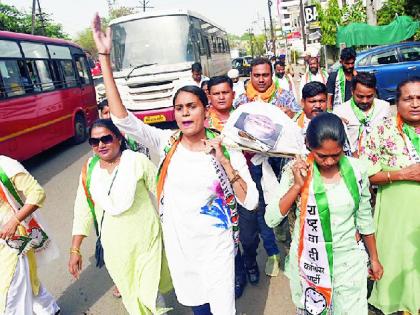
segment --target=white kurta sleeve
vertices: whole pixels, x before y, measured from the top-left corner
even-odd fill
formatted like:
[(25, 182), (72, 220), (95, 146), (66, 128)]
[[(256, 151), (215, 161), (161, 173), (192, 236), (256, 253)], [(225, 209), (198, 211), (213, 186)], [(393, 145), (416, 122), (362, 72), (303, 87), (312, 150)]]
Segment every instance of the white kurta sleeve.
[(135, 117), (132, 113), (128, 112), (128, 115), (124, 118), (117, 118), (111, 114), (112, 120), (119, 129), (125, 133), (128, 134), (138, 142), (151, 150), (158, 152), (165, 142), (170, 136), (174, 131), (160, 129), (146, 124), (139, 119)]
[(245, 208), (249, 210), (255, 210), (258, 204), (259, 198), (259, 194), (255, 183), (252, 179), (246, 160), (241, 151), (229, 151), (230, 156), (230, 160), (233, 168), (238, 171), (242, 179), (246, 182), (247, 186), (247, 192), (246, 197), (243, 203), (238, 200), (238, 203), (242, 205)]

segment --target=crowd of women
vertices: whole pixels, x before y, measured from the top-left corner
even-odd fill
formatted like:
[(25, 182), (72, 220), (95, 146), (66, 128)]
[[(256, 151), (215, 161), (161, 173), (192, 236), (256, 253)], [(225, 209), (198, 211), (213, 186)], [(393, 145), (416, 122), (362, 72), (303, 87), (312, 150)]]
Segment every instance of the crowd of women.
[[(238, 250), (238, 204), (249, 211), (257, 209), (259, 195), (242, 152), (226, 149), (215, 131), (205, 128), (208, 99), (203, 90), (194, 86), (181, 87), (174, 96), (173, 101), (177, 131), (163, 130), (145, 124), (125, 109), (112, 76), (110, 57), (112, 43), (109, 32), (102, 32), (99, 17), (95, 16), (93, 34), (98, 50), (112, 119), (100, 119), (91, 126), (89, 140), (93, 153), (83, 167), (76, 196), (69, 264), (69, 272), (77, 279), (83, 267), (80, 248), (93, 224), (97, 239), (95, 255), (98, 267), (105, 265), (120, 293), (125, 307), (130, 314), (164, 314), (170, 311), (162, 296), (174, 288), (179, 303), (192, 307), (193, 314), (235, 315), (235, 256)], [(375, 282), (369, 303), (385, 314), (403, 312), (418, 315), (420, 307), (420, 159), (420, 78), (412, 78), (399, 84), (396, 97), (397, 115), (382, 122), (370, 132), (365, 149), (358, 159), (344, 156), (343, 149), (347, 138), (343, 121), (332, 113), (320, 113), (311, 119), (306, 131), (307, 156), (295, 158), (285, 166), (279, 182), (275, 185), (266, 209), (265, 219), (269, 227), (276, 227), (292, 212), (296, 218), (286, 270), (290, 283), (291, 295), (298, 314), (368, 314), (367, 282), (369, 277)], [(34, 178), (16, 161), (0, 155), (0, 258), (2, 262), (0, 277), (0, 314), (58, 314), (60, 310), (54, 299), (36, 277), (36, 260), (46, 255), (53, 259), (54, 246), (35, 212), (42, 204), (46, 195)], [(158, 169), (146, 155), (128, 149), (127, 135), (148, 149), (159, 154), (160, 160)], [(376, 190), (376, 204), (373, 211), (371, 191)], [(152, 199), (157, 201), (157, 212)]]

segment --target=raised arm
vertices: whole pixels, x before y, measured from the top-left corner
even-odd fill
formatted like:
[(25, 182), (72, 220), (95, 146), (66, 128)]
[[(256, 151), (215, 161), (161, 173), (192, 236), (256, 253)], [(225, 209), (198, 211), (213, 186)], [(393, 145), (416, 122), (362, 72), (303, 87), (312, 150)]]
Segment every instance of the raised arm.
[(101, 21), (97, 12), (92, 22), (92, 31), (95, 44), (98, 50), (99, 61), (100, 61), (105, 88), (109, 106), (111, 113), (116, 117), (121, 119), (126, 117), (128, 113), (121, 100), (121, 98), (113, 77), (111, 63), (110, 55), (112, 47), (111, 29), (108, 27), (105, 33), (101, 28)]

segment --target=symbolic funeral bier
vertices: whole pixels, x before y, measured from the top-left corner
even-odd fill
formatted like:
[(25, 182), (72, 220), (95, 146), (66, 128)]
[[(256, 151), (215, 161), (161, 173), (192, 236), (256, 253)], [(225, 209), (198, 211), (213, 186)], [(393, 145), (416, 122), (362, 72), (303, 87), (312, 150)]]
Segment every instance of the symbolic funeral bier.
[(302, 154), (302, 148), (304, 148), (304, 140), (301, 131), (293, 121), (281, 110), (277, 107), (263, 102), (253, 102), (241, 106), (231, 114), (222, 132), (224, 144), (229, 147), (235, 147), (242, 150), (260, 152), (269, 155), (281, 155), (290, 156), (298, 154)]

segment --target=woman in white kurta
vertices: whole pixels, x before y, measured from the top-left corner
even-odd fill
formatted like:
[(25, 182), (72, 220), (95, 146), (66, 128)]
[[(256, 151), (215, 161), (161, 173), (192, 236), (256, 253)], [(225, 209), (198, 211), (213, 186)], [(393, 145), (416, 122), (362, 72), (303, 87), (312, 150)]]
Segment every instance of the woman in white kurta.
[(122, 103), (112, 75), (111, 64), (109, 56), (112, 44), (110, 33), (104, 34), (100, 28), (100, 18), (96, 16), (93, 27), (94, 37), (100, 56), (107, 96), (113, 120), (120, 129), (129, 134), (137, 141), (151, 150), (160, 154), (161, 165), (158, 177), (158, 200), (164, 236), (164, 242), (171, 274), (177, 297), (180, 303), (193, 307), (194, 314), (204, 314), (231, 315), (235, 314), (234, 284), (234, 250), (233, 229), (236, 225), (234, 213), (236, 209), (230, 207), (232, 200), (226, 198), (227, 191), (233, 191), (239, 202), (247, 209), (254, 209), (258, 201), (258, 193), (249, 173), (245, 160), (240, 152), (229, 152), (221, 146), (221, 140), (215, 137), (214, 133), (204, 128), (207, 100), (205, 93), (197, 87), (189, 86), (181, 88), (174, 96), (175, 119), (180, 130), (176, 132), (158, 129), (143, 123), (125, 109)]
[[(5, 156), (0, 155), (0, 250), (0, 314), (9, 315), (33, 314), (40, 315), (51, 315), (60, 313), (55, 300), (39, 281), (36, 266), (37, 258), (46, 258), (37, 256), (38, 249), (51, 259), (55, 258), (57, 253), (51, 241), (35, 222), (39, 223), (33, 212), (43, 205), (45, 198), (45, 192), (35, 179), (29, 174), (19, 162)], [(27, 237), (31, 238), (32, 242), (26, 243)]]

